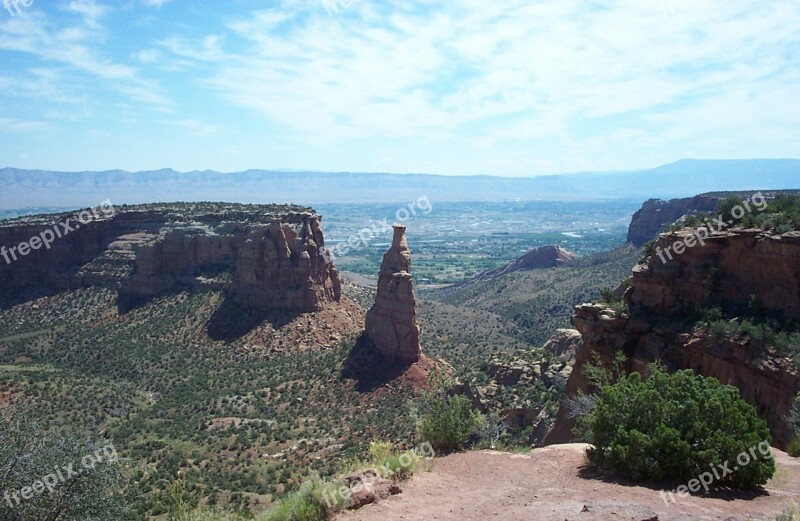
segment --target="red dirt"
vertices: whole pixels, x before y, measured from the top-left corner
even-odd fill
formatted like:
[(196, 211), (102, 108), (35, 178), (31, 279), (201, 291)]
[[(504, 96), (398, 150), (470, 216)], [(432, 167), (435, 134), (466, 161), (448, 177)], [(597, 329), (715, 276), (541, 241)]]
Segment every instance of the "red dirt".
[(494, 520), (511, 521), (677, 521), (718, 520), (722, 521), (771, 520), (785, 508), (791, 498), (800, 503), (800, 461), (774, 449), (778, 472), (762, 494), (751, 497), (721, 493), (713, 497), (691, 496), (666, 506), (659, 493), (659, 488), (625, 483), (597, 476), (586, 464), (584, 444), (566, 444), (537, 449), (526, 455), (515, 455), (493, 451), (459, 453), (435, 459), (433, 472), (420, 472), (402, 486), (404, 493), (354, 512), (345, 512), (336, 517), (336, 521), (426, 521), (433, 520), (478, 521)]

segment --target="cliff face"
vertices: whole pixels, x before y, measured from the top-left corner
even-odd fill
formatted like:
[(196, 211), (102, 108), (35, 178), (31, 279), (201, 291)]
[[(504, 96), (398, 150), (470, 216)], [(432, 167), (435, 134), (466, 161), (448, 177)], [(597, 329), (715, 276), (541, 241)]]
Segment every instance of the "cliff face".
[[(608, 362), (615, 351), (621, 350), (628, 356), (628, 370), (644, 371), (650, 362), (660, 359), (670, 370), (691, 369), (701, 375), (715, 378), (740, 389), (742, 397), (754, 406), (769, 425), (775, 445), (784, 447), (793, 434), (786, 420), (793, 398), (800, 390), (800, 376), (791, 359), (780, 355), (773, 346), (742, 333), (717, 337), (702, 329), (666, 320), (665, 313), (679, 305), (691, 304), (705, 306), (712, 295), (734, 304), (744, 304), (755, 294), (763, 306), (794, 318), (800, 317), (800, 233), (775, 236), (756, 230), (732, 230), (715, 234), (680, 255), (664, 256), (664, 263), (656, 252), (634, 268), (632, 283), (625, 296), (632, 311), (620, 315), (603, 305), (584, 304), (576, 308), (572, 321), (584, 340), (576, 356), (576, 364), (564, 391), (572, 397), (580, 390), (590, 392), (582, 367), (596, 354)], [(567, 407), (562, 405), (554, 430), (548, 435), (547, 444), (571, 440), (572, 421)], [(691, 234), (690, 230), (660, 235), (654, 252), (661, 251)]]
[[(634, 290), (631, 295), (631, 302), (634, 306), (660, 313), (668, 311), (680, 303), (704, 306), (712, 295), (734, 303), (746, 303), (753, 295), (767, 308), (784, 313), (787, 317), (800, 319), (800, 231), (777, 236), (757, 230), (735, 230), (713, 233), (700, 244), (693, 229), (685, 229), (675, 233), (663, 234), (658, 238), (653, 255), (633, 269)], [(675, 244), (696, 243), (682, 254), (674, 253)]]
[(651, 199), (645, 202), (640, 210), (635, 213), (630, 224), (627, 236), (627, 240), (638, 247), (653, 239), (657, 234), (663, 230), (664, 226), (672, 224), (683, 216), (691, 213), (704, 212), (711, 213), (715, 211), (720, 199), (717, 197), (700, 195), (690, 198), (673, 199), (668, 201), (657, 199)]
[(410, 253), (405, 234), (405, 226), (395, 225), (392, 245), (384, 256), (381, 266), (375, 303), (366, 316), (366, 333), (384, 358), (389, 361), (416, 362), (420, 357), (419, 330), (416, 319), (416, 303), (410, 271)]
[(338, 274), (329, 256), (324, 254), (324, 239), (317, 216), (306, 216), (298, 227), (277, 222), (265, 227), (258, 227), (248, 231), (238, 253), (236, 274), (232, 292), (239, 302), (249, 305), (305, 311), (322, 309), (324, 302), (340, 300), (341, 288)]
[[(754, 406), (770, 427), (774, 445), (784, 447), (792, 438), (792, 430), (786, 420), (794, 397), (800, 389), (800, 377), (790, 360), (779, 356), (764, 346), (744, 335), (727, 338), (717, 338), (702, 330), (659, 325), (651, 318), (632, 318), (628, 316), (617, 316), (615, 312), (600, 305), (585, 304), (577, 307), (572, 323), (582, 335), (583, 344), (578, 351), (574, 368), (565, 388), (565, 395), (574, 396), (578, 391), (591, 392), (582, 368), (597, 354), (605, 361), (609, 361), (615, 351), (622, 350), (628, 358), (626, 369), (644, 372), (649, 363), (660, 359), (670, 370), (691, 369), (697, 374), (717, 378), (720, 382), (739, 388), (743, 399)], [(546, 444), (559, 443), (572, 439), (573, 420), (567, 407), (562, 405), (559, 411), (555, 426), (546, 439)]]
[[(233, 272), (233, 282), (217, 282), (215, 287), (225, 287), (234, 299), (247, 306), (302, 311), (318, 311), (328, 302), (340, 300), (338, 273), (324, 249), (324, 240), (319, 216), (309, 209), (290, 207), (225, 205), (207, 204), (208, 208), (145, 208), (137, 207), (118, 209), (114, 214), (82, 225), (66, 235), (53, 241), (49, 248), (41, 248), (11, 262), (0, 261), (0, 278), (4, 289), (44, 293), (99, 284), (109, 285), (118, 289), (122, 299), (133, 300), (148, 298), (169, 290), (180, 284), (198, 285), (207, 282), (204, 272), (219, 270)], [(0, 225), (0, 245), (11, 248), (63, 222), (67, 215), (28, 220), (20, 219)]]

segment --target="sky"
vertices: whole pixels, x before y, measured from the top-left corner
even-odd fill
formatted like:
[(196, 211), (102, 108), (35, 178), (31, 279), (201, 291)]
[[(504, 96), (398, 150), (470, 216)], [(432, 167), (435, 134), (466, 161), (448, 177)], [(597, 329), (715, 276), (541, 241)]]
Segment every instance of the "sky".
[(490, 0), (398, 1), (358, 0), (137, 0), (7, 1), (0, 18), (0, 166), (69, 171), (124, 169), (131, 171), (160, 169), (237, 171), (259, 169), (528, 176), (566, 172), (649, 168), (684, 158), (800, 158), (800, 0)]

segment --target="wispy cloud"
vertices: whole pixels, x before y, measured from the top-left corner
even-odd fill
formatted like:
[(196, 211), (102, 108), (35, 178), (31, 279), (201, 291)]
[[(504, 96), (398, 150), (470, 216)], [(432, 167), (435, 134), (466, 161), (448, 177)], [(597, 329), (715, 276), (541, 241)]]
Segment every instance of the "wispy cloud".
[(48, 128), (49, 124), (47, 122), (39, 121), (29, 121), (0, 117), (0, 131), (25, 132), (25, 133), (34, 132), (39, 132)]
[(81, 15), (80, 23), (57, 23), (41, 11), (34, 11), (0, 22), (0, 49), (35, 56), (47, 63), (61, 65), (71, 71), (84, 73), (95, 79), (105, 81), (104, 87), (113, 89), (161, 111), (170, 111), (172, 103), (160, 92), (158, 84), (152, 80), (144, 79), (135, 67), (106, 57), (95, 46), (107, 36), (100, 20), (108, 13), (108, 8), (90, 0), (74, 0), (65, 7), (66, 11)]
[[(122, 128), (150, 163), (169, 163), (182, 149), (187, 167), (205, 169), (222, 157), (220, 168), (250, 167), (276, 161), (295, 168), (374, 170), (384, 168), (390, 156), (393, 171), (526, 174), (559, 171), (650, 166), (684, 157), (800, 156), (795, 130), (800, 127), (800, 3), (795, 0), (731, 0), (723, 4), (710, 0), (619, 0), (611, 3), (588, 0), (479, 0), (339, 1), (331, 14), (324, 0), (282, 0), (278, 2), (203, 2), (67, 0), (55, 5), (36, 3), (18, 16), (0, 18), (0, 87), (15, 101), (0, 108), (6, 134), (16, 121), (24, 127), (70, 114), (85, 121), (82, 131), (100, 147)], [(212, 152), (205, 137), (223, 132), (231, 139)]]
[[(797, 45), (794, 54), (784, 52), (797, 40), (800, 23), (800, 3), (779, 0), (766, 9), (758, 2), (739, 0), (720, 5), (712, 2), (684, 2), (672, 13), (665, 13), (663, 4), (626, 0), (601, 7), (574, 0), (529, 3), (521, 0), (491, 3), (475, 1), (394, 5), (362, 1), (332, 19), (317, 7), (263, 10), (228, 24), (229, 33), (248, 44), (238, 54), (221, 50), (225, 33), (209, 35), (191, 45), (186, 39), (169, 39), (162, 43), (178, 57), (222, 61), (206, 79), (229, 102), (257, 111), (270, 120), (295, 130), (338, 137), (371, 136), (455, 135), (470, 128), (489, 138), (527, 140), (606, 132), (611, 117), (617, 126), (666, 130), (669, 120), (654, 121), (652, 117), (661, 113), (706, 112), (724, 97), (748, 98), (764, 103), (753, 116), (774, 111), (778, 103), (752, 95), (753, 87), (796, 88)], [(718, 127), (712, 118), (696, 128), (696, 138)], [(780, 116), (789, 124), (800, 123), (793, 111)]]

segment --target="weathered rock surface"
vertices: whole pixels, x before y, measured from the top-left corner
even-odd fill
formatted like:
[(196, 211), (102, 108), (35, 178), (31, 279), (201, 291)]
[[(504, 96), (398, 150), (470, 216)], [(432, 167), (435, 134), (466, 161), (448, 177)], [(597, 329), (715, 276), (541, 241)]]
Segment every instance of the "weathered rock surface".
[(535, 445), (540, 445), (553, 425), (554, 418), (542, 401), (530, 399), (541, 391), (556, 401), (560, 396), (572, 372), (576, 354), (582, 343), (581, 334), (576, 330), (559, 329), (543, 347), (544, 355), (541, 351), (521, 352), (514, 354), (496, 355), (487, 362), (485, 371), (489, 378), (488, 382), (480, 384), (470, 380), (455, 385), (451, 391), (455, 394), (463, 394), (472, 401), (473, 407), (485, 413), (493, 409), (498, 410), (510, 429), (517, 431), (532, 427), (528, 442)]
[[(754, 295), (763, 306), (797, 319), (800, 314), (800, 232), (776, 236), (757, 230), (736, 229), (716, 234), (664, 263), (655, 252), (633, 269), (632, 287), (624, 294), (633, 312), (620, 314), (600, 304), (585, 304), (576, 307), (572, 322), (582, 336), (583, 346), (578, 349), (574, 368), (565, 388), (566, 395), (574, 396), (578, 391), (590, 392), (582, 369), (595, 353), (608, 362), (615, 351), (622, 350), (628, 358), (629, 370), (643, 371), (650, 362), (661, 359), (670, 370), (689, 369), (739, 388), (744, 399), (753, 405), (767, 422), (776, 445), (784, 448), (793, 434), (786, 420), (793, 399), (800, 389), (800, 375), (789, 357), (782, 356), (769, 344), (741, 333), (728, 337), (716, 337), (702, 329), (663, 320), (664, 314), (680, 305), (707, 306), (711, 294), (731, 304), (746, 304)], [(566, 406), (562, 404), (555, 427), (546, 440), (549, 444), (570, 440), (573, 423)], [(656, 244), (656, 252), (691, 234), (691, 229), (676, 233), (662, 234)]]
[(345, 505), (347, 509), (357, 509), (369, 504), (384, 500), (393, 495), (399, 494), (403, 491), (398, 484), (388, 479), (383, 478), (375, 469), (367, 469), (367, 470), (355, 472), (343, 477), (340, 481), (342, 485), (347, 488), (347, 499)]
[[(800, 313), (800, 231), (777, 236), (761, 230), (735, 229), (713, 233), (700, 244), (693, 229), (687, 228), (678, 232), (659, 235), (654, 254), (633, 269), (633, 291), (631, 295), (631, 304), (660, 314), (670, 310), (680, 303), (702, 306), (708, 303), (710, 296), (720, 297), (729, 302), (746, 303), (754, 295), (764, 307), (782, 312), (788, 317), (798, 319)], [(675, 244), (693, 244), (681, 254), (675, 254)]]
[(330, 258), (324, 251), (324, 240), (319, 220), (315, 215), (304, 216), (301, 226), (288, 225), (277, 221), (265, 227), (258, 227), (248, 230), (239, 252), (232, 293), (238, 301), (246, 305), (306, 311), (320, 310), (324, 302), (339, 301), (341, 294), (341, 286), (337, 272)]
[[(53, 242), (50, 248), (41, 248), (11, 263), (0, 261), (0, 279), (4, 289), (46, 293), (101, 284), (117, 288), (122, 298), (135, 300), (152, 297), (182, 284), (188, 285), (209, 284), (218, 289), (226, 288), (235, 300), (247, 306), (298, 311), (318, 311), (328, 302), (340, 300), (340, 285), (337, 271), (325, 251), (320, 218), (313, 210), (301, 207), (236, 205), (204, 203), (194, 206), (125, 207), (81, 225)], [(9, 221), (0, 225), (0, 245), (11, 248), (55, 226), (71, 216), (65, 214)], [(215, 273), (228, 271), (234, 280), (221, 282)]]
[(375, 303), (368, 312), (366, 318), (366, 333), (385, 360), (409, 363), (417, 362), (420, 357), (419, 329), (416, 319), (416, 302), (410, 270), (410, 253), (405, 234), (405, 226), (395, 225), (392, 245), (384, 256), (380, 270)]
[(547, 245), (532, 250), (516, 260), (502, 267), (486, 271), (478, 275), (469, 282), (490, 279), (494, 277), (518, 271), (552, 268), (577, 258), (577, 256), (565, 249), (555, 245)]
[(673, 199), (668, 201), (657, 199), (651, 199), (645, 202), (640, 210), (635, 213), (630, 224), (627, 236), (627, 240), (638, 247), (651, 240), (668, 225), (672, 224), (685, 215), (693, 213), (704, 212), (710, 213), (715, 211), (720, 201), (719, 197), (707, 195), (700, 195), (690, 198)]

